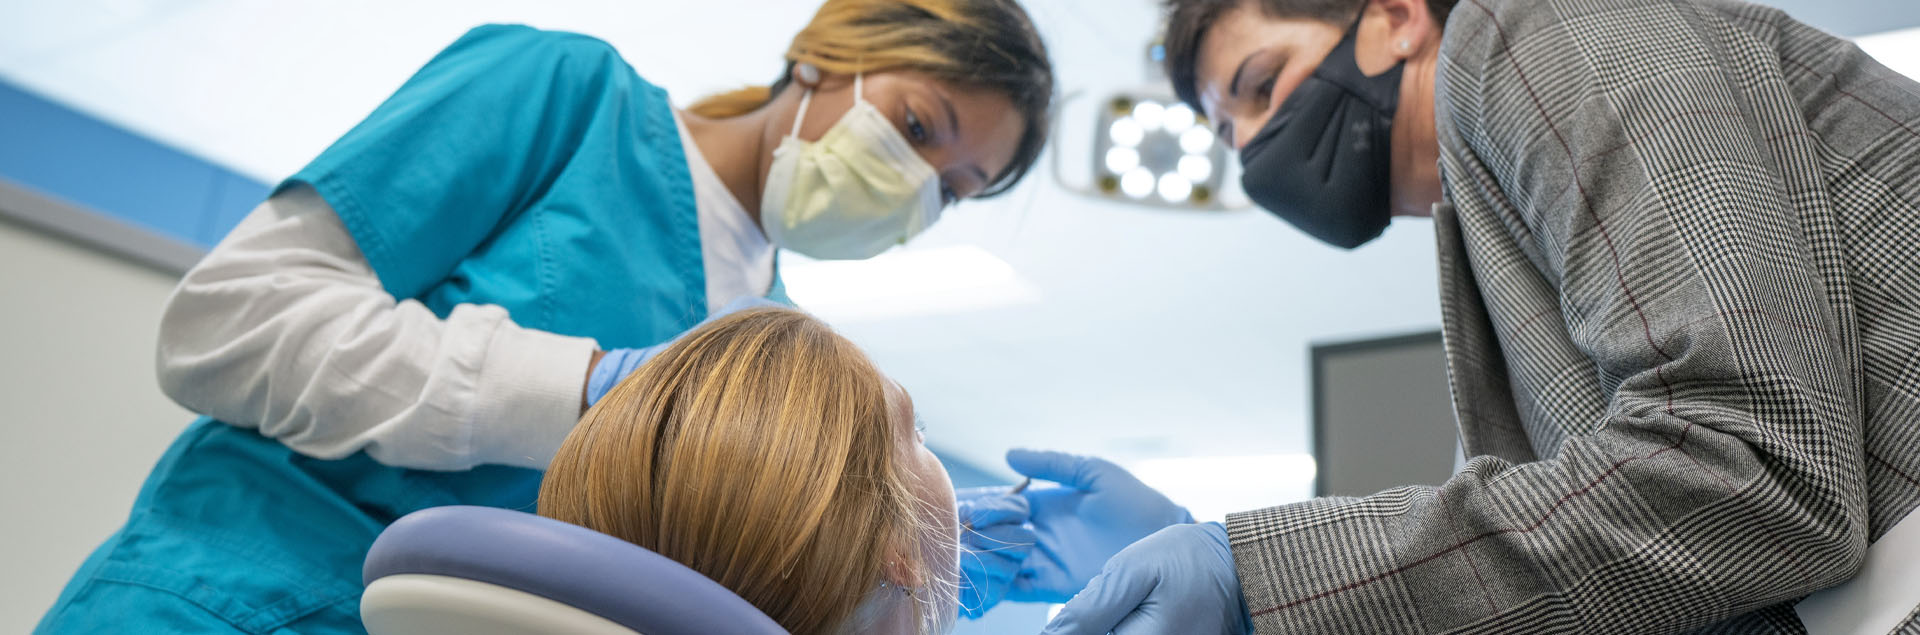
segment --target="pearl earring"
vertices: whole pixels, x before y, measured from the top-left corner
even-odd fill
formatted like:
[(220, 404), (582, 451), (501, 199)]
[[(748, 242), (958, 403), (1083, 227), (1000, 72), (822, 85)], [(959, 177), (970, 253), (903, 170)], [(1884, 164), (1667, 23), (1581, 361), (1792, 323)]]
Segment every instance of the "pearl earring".
[(1399, 48), (1402, 53), (1408, 52), (1410, 49), (1410, 41), (1404, 40), (1399, 42)]

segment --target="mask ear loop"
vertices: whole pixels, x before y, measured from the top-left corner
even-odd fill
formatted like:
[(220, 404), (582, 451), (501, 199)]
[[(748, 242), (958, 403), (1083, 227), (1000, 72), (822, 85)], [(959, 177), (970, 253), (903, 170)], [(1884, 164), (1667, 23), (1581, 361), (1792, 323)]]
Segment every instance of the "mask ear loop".
[[(815, 89), (809, 85), (803, 95), (803, 97), (796, 114), (793, 125), (790, 131), (789, 137), (798, 138), (798, 132), (810, 105), (810, 101)], [(812, 68), (809, 64), (803, 67), (803, 75), (810, 75), (816, 78), (817, 83), (817, 71), (807, 74), (806, 69)]]
[[(813, 88), (809, 87), (803, 95), (802, 101), (797, 111), (793, 125), (790, 131), (789, 137), (798, 137), (798, 132), (808, 109), (814, 92)], [(864, 99), (863, 82), (863, 73), (856, 73), (854, 89), (856, 104), (869, 103)]]
[[(789, 136), (797, 138), (799, 129), (803, 121), (813, 95), (813, 89), (809, 88), (803, 95), (802, 101), (797, 111), (794, 124)], [(856, 72), (854, 85), (855, 109), (864, 104), (872, 108), (872, 103), (864, 98), (864, 72)], [(806, 67), (803, 67), (803, 74), (807, 74)]]

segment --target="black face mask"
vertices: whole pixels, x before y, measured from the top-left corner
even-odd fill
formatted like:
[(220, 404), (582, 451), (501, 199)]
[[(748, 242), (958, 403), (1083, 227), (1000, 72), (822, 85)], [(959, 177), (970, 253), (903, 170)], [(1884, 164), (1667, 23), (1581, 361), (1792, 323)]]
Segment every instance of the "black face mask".
[(1315, 238), (1335, 246), (1351, 249), (1377, 238), (1390, 223), (1390, 135), (1405, 61), (1378, 76), (1368, 77), (1358, 68), (1355, 56), (1357, 20), (1320, 66), (1289, 95), (1265, 127), (1242, 148), (1243, 188), (1256, 203)]

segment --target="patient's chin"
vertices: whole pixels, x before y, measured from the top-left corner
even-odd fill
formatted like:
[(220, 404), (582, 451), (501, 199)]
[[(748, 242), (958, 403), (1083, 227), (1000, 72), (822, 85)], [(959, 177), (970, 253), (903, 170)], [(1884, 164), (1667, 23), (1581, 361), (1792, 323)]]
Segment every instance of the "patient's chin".
[(956, 535), (950, 536), (944, 543), (937, 543), (936, 553), (927, 557), (928, 569), (932, 574), (916, 592), (918, 603), (924, 614), (924, 633), (944, 634), (951, 630), (958, 615), (959, 603), (959, 550)]
[(856, 608), (846, 624), (840, 631), (843, 635), (866, 634), (921, 634), (920, 614), (913, 599), (896, 586), (888, 584), (869, 592)]
[[(958, 615), (958, 596), (953, 590), (944, 591), (933, 585), (905, 590), (895, 584), (887, 583), (869, 592), (856, 608), (853, 614), (840, 632), (844, 634), (887, 634), (944, 635), (952, 630)], [(958, 574), (956, 569), (949, 578), (956, 584)]]

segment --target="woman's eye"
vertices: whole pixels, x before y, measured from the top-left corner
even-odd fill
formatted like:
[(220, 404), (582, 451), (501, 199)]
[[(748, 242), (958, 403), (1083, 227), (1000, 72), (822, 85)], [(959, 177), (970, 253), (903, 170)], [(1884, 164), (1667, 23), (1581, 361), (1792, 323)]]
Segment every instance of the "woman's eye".
[(943, 184), (941, 188), (941, 196), (944, 204), (950, 206), (958, 202), (960, 198), (956, 191), (951, 187)]
[(906, 112), (906, 126), (909, 138), (916, 143), (922, 143), (926, 142), (928, 137), (927, 130), (918, 117), (911, 109)]

